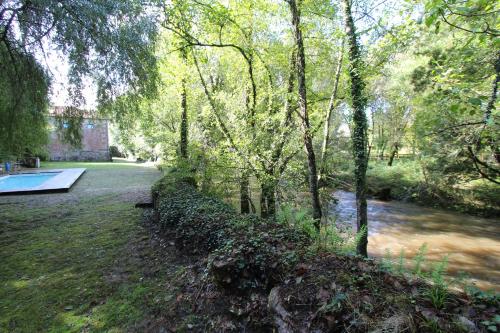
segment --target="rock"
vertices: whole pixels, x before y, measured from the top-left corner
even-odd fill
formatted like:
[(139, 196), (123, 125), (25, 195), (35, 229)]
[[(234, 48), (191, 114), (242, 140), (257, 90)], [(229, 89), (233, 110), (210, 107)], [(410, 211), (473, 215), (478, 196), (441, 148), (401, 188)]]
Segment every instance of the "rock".
[(326, 303), (331, 297), (331, 295), (329, 291), (323, 288), (320, 288), (317, 293), (316, 298), (319, 302), (324, 303)]
[(294, 326), (292, 319), (292, 315), (284, 308), (280, 295), (280, 287), (274, 287), (271, 291), (268, 297), (268, 308), (273, 318), (274, 324), (276, 325), (277, 331), (279, 333), (305, 332), (307, 330), (304, 328), (301, 329)]
[(305, 263), (301, 263), (297, 265), (296, 270), (297, 275), (304, 275), (310, 269), (310, 265), (304, 264)]
[(390, 201), (391, 199), (391, 188), (383, 188), (374, 193), (374, 197), (380, 200), (385, 201)]
[(234, 282), (233, 277), (237, 277), (238, 267), (237, 269), (236, 259), (231, 257), (229, 258), (224, 257), (218, 258), (213, 260), (210, 267), (210, 271), (213, 276), (215, 281), (219, 286), (227, 288), (234, 287)]
[(458, 322), (469, 332), (479, 332), (478, 328), (476, 326), (472, 321), (467, 318), (463, 316), (458, 316)]
[(151, 202), (139, 202), (135, 204), (135, 208), (153, 208), (153, 203)]
[(436, 315), (435, 311), (431, 309), (429, 309), (423, 308), (425, 309), (421, 309), (420, 312), (425, 319), (429, 321), (436, 321), (436, 323), (438, 318)]

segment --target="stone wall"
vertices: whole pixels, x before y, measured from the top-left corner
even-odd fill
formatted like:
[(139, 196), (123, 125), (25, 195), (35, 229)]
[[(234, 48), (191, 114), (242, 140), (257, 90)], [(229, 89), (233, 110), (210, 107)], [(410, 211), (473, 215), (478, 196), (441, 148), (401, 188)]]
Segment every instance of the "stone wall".
[(82, 143), (81, 148), (75, 148), (68, 144), (62, 142), (57, 129), (55, 118), (51, 116), (49, 118), (49, 122), (51, 129), (49, 136), (49, 143), (48, 147), (49, 157), (50, 161), (110, 161), (111, 159), (109, 151), (108, 134), (108, 124), (106, 119), (84, 119), (82, 123)]

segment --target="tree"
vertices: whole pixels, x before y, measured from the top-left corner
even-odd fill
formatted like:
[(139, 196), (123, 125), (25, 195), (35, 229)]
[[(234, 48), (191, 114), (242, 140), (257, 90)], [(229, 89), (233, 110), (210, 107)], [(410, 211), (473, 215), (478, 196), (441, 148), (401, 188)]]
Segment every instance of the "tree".
[[(459, 5), (444, 1), (426, 2), (425, 25), (435, 27), (435, 32), (439, 33), (442, 22), (448, 29), (442, 29), (454, 41), (453, 47), (437, 48), (430, 52), (431, 61), (427, 65), (428, 69), (445, 66), (449, 69), (445, 72), (441, 68), (432, 72), (421, 67), (415, 71), (414, 81), (415, 87), (438, 99), (425, 99), (430, 105), (442, 103), (449, 105), (449, 116), (444, 119), (448, 123), (441, 123), (437, 129), (428, 133), (434, 140), (452, 142), (458, 156), (462, 163), (460, 170), (471, 169), (485, 179), (498, 184), (500, 156), (497, 115), (495, 111), (500, 77), (500, 52), (494, 50), (498, 50), (500, 32), (495, 24), (498, 20), (498, 3), (469, 0)], [(466, 156), (472, 169), (462, 162)], [(435, 88), (439, 83), (439, 89), (425, 90), (429, 86)], [(492, 77), (488, 87), (487, 82)]]
[[(40, 89), (41, 85), (49, 85), (49, 74), (44, 70), (44, 61), (37, 58), (45, 54), (46, 46), (57, 49), (66, 55), (69, 65), (70, 85), (69, 89), (75, 107), (81, 106), (84, 102), (81, 90), (85, 76), (92, 79), (99, 85), (99, 100), (104, 103), (116, 97), (129, 89), (134, 89), (137, 94), (147, 94), (155, 92), (155, 58), (153, 54), (156, 29), (156, 20), (141, 1), (101, 1), (90, 4), (86, 1), (42, 0), (38, 1), (8, 0), (0, 4), (0, 64), (4, 81), (11, 86), (23, 89), (20, 93), (24, 96), (33, 96), (43, 91), (47, 100), (48, 89)], [(34, 112), (15, 102), (16, 96), (11, 95), (9, 100), (5, 99), (0, 113), (8, 109), (18, 114)], [(26, 85), (16, 82), (25, 78), (20, 72), (27, 74), (28, 69), (35, 76), (39, 77), (42, 72), (46, 79), (36, 81), (42, 84)], [(45, 127), (45, 122), (36, 122), (20, 131), (26, 133), (33, 130), (33, 126)], [(36, 103), (40, 113), (46, 112), (47, 104)], [(18, 104), (15, 112), (7, 105)], [(27, 58), (33, 64), (28, 67), (25, 65)], [(14, 141), (23, 142), (23, 138), (15, 137)]]
[(306, 151), (308, 163), (309, 177), (309, 190), (311, 195), (313, 211), (313, 217), (316, 222), (316, 228), (319, 229), (320, 225), (320, 220), (322, 216), (321, 205), (319, 197), (318, 176), (317, 172), (316, 159), (313, 146), (311, 128), (309, 118), (307, 100), (307, 93), (305, 72), (306, 68), (304, 48), (302, 33), (300, 25), (300, 0), (298, 5), (295, 0), (287, 0), (291, 13), (297, 56), (296, 67), (298, 83), (298, 102), (303, 135), (304, 146)]
[(326, 110), (325, 115), (323, 137), (321, 152), (320, 166), (320, 170), (318, 178), (319, 180), (325, 174), (327, 153), (330, 143), (330, 139), (331, 123), (332, 115), (338, 103), (337, 97), (338, 93), (339, 82), (341, 74), (344, 50), (344, 39), (343, 39), (337, 62), (337, 66), (335, 72), (334, 86), (332, 92), (329, 103), (328, 107)]
[[(188, 117), (187, 98), (186, 83), (186, 79), (185, 74), (181, 79), (181, 102), (180, 100), (181, 108), (181, 114), (180, 137), (180, 154), (181, 158), (187, 160), (188, 156)], [(187, 56), (186, 52), (183, 52), (182, 57), (184, 65), (187, 61)]]
[(361, 235), (357, 247), (357, 253), (363, 256), (367, 256), (368, 232), (367, 206), (366, 195), (366, 173), (368, 161), (367, 156), (367, 123), (365, 111), (366, 103), (366, 98), (364, 95), (364, 89), (365, 85), (362, 76), (363, 65), (359, 48), (354, 21), (352, 16), (350, 0), (343, 0), (344, 12), (344, 16), (349, 53), (349, 69), (353, 115), (353, 119), (352, 140), (355, 170), (355, 178), (356, 200), (357, 216), (356, 220), (357, 230)]
[[(231, 12), (224, 6), (197, 3), (196, 1), (170, 5), (166, 9), (165, 28), (178, 38), (182, 39), (185, 46), (191, 49), (195, 57), (195, 68), (201, 83), (203, 91), (217, 126), (229, 147), (235, 154), (242, 166), (240, 188), (242, 211), (247, 211), (248, 183), (246, 179), (250, 173), (258, 179), (262, 189), (261, 202), (261, 214), (265, 217), (273, 217), (275, 213), (277, 179), (286, 170), (286, 165), (294, 153), (287, 156), (282, 153), (290, 139), (285, 133), (292, 134), (292, 117), (293, 105), (287, 104), (289, 97), (280, 100), (279, 93), (281, 89), (276, 83), (275, 78), (281, 75), (279, 62), (272, 69), (263, 55), (266, 45), (259, 45), (252, 36), (254, 28), (253, 15), (235, 15), (240, 10), (252, 13), (259, 10), (250, 4), (233, 3)], [(228, 80), (235, 74), (221, 71), (222, 66), (232, 66), (233, 73), (240, 73), (240, 67), (234, 66), (241, 63), (246, 71), (237, 76), (238, 81), (244, 78), (244, 83)], [(191, 32), (183, 23), (186, 16), (198, 22), (198, 27), (204, 27)], [(271, 134), (277, 131), (279, 140), (275, 143)], [(227, 105), (231, 105), (233, 112), (229, 113), (223, 108)], [(268, 89), (259, 88), (259, 84), (268, 86)], [(284, 108), (279, 107), (280, 102), (286, 103)], [(211, 56), (209, 62), (205, 55)], [(270, 24), (262, 20), (261, 24)], [(218, 95), (225, 96), (219, 100)]]
[(0, 44), (0, 59), (6, 59), (11, 56), (16, 62), (1, 62), (0, 67), (1, 74), (0, 79), (0, 160), (6, 160), (13, 159), (26, 153), (44, 156), (43, 147), (46, 143), (48, 138), (44, 111), (48, 105), (49, 80), (47, 74), (31, 55), (27, 55), (11, 48), (10, 52), (4, 45)]

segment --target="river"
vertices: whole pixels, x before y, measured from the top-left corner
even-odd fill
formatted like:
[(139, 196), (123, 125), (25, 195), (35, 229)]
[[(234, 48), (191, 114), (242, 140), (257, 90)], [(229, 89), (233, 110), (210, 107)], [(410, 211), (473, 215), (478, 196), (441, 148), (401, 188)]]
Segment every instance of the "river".
[[(440, 261), (444, 256), (448, 256), (448, 275), (456, 276), (461, 272), (465, 272), (476, 286), (484, 290), (493, 289), (500, 292), (500, 219), (488, 219), (437, 209), (424, 207), (409, 203), (394, 201), (387, 202), (376, 200), (368, 200), (369, 237), (368, 250), (370, 256), (379, 257), (385, 257), (388, 248), (394, 257), (398, 257), (399, 253), (404, 250), (407, 263), (411, 263), (422, 244), (427, 243), (427, 258), (430, 263)], [(354, 224), (356, 215), (354, 194), (350, 192), (337, 191), (332, 195), (339, 200), (337, 204), (331, 204), (330, 211), (340, 221), (349, 221)]]

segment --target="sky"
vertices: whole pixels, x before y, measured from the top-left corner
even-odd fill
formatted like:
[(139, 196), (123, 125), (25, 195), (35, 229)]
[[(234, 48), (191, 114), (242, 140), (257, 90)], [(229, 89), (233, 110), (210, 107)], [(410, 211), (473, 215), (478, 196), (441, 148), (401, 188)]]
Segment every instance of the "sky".
[[(51, 106), (64, 106), (72, 104), (67, 89), (69, 85), (68, 76), (69, 66), (65, 56), (61, 52), (56, 50), (45, 40), (44, 53), (39, 51), (36, 56), (49, 72), (52, 79), (50, 99)], [(355, 8), (357, 16), (362, 16), (364, 11), (369, 12), (372, 18), (377, 19), (382, 16), (384, 11), (390, 8), (394, 10), (400, 6), (397, 0), (384, 0), (370, 2), (369, 8)], [(97, 97), (96, 86), (89, 80), (84, 80), (84, 88), (82, 94), (85, 99), (85, 103), (82, 107), (86, 109), (95, 109), (97, 106)], [(367, 26), (374, 25), (373, 19), (368, 19), (364, 16), (362, 20), (357, 20), (358, 31), (363, 31)], [(389, 26), (400, 22), (402, 18), (396, 15), (389, 18)], [(364, 34), (361, 38), (361, 42), (365, 44), (369, 43), (370, 36)]]
[[(69, 82), (68, 77), (69, 67), (67, 59), (61, 52), (49, 47), (45, 47), (45, 54), (37, 54), (37, 57), (49, 72), (51, 77), (51, 92), (49, 96), (51, 106), (64, 106), (71, 105), (72, 103), (69, 97), (68, 90)], [(85, 104), (82, 108), (89, 109), (95, 109), (97, 106), (96, 95), (96, 86), (89, 80), (85, 80), (84, 83), (83, 95), (85, 99)]]

